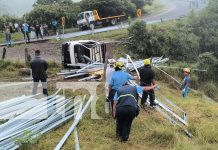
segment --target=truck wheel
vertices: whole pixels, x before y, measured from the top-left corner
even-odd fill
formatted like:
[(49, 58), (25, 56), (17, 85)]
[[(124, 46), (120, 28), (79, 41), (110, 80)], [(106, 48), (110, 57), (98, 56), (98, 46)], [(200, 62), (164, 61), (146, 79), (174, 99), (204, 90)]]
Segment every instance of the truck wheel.
[(117, 20), (116, 19), (112, 19), (111, 21), (111, 25), (115, 25), (117, 22)]

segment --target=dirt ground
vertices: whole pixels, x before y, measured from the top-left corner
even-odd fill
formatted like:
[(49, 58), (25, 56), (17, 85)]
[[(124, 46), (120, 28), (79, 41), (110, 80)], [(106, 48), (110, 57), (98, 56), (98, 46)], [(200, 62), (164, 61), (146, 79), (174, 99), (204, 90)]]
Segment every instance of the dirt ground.
[[(36, 43), (32, 43), (27, 45), (28, 51), (32, 58), (34, 57), (34, 51), (37, 50), (41, 50), (41, 54), (44, 59), (48, 61), (54, 61), (58, 63), (62, 62), (61, 61), (61, 43), (50, 42), (48, 41), (46, 42)], [(15, 45), (15, 46), (8, 48), (7, 49), (6, 56), (5, 60), (8, 60), (16, 62), (17, 61), (24, 62), (25, 60), (25, 52), (24, 54), (25, 45)], [(0, 47), (0, 55), (2, 58), (3, 51), (3, 47)]]

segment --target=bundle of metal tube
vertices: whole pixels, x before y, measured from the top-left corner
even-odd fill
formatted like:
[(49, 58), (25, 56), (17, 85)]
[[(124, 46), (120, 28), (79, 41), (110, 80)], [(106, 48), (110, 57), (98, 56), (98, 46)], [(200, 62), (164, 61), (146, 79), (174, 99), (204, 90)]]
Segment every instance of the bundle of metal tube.
[(91, 73), (101, 70), (103, 70), (104, 66), (104, 64), (95, 62), (96, 63), (81, 65), (76, 65), (76, 67), (81, 67), (81, 69), (73, 69), (69, 71), (62, 71), (61, 73), (57, 73), (57, 75), (61, 75), (64, 76), (65, 79), (73, 78), (82, 76), (91, 74)]
[[(163, 64), (169, 60), (168, 58), (164, 58), (164, 59), (161, 57), (153, 57), (152, 60), (152, 65), (154, 66), (158, 66), (162, 64)], [(138, 69), (144, 66), (144, 61), (142, 60), (138, 60), (140, 61), (135, 61), (133, 62), (135, 66), (134, 68), (133, 64), (129, 64), (128, 67), (128, 68), (130, 71), (134, 71), (136, 66), (137, 70)]]
[(37, 105), (25, 111), (15, 117), (0, 125), (0, 149), (8, 150), (20, 148), (17, 142), (19, 139), (23, 139), (27, 138), (30, 139), (34, 139), (43, 134), (59, 126), (63, 123), (72, 118), (75, 116), (75, 112), (78, 108), (79, 101), (75, 103), (71, 100), (69, 99), (65, 99), (65, 97), (55, 94), (54, 95), (44, 98), (38, 100), (33, 98), (35, 96), (25, 96), (18, 98), (16, 98), (11, 101), (4, 102), (4, 104), (0, 106), (0, 107), (9, 106), (14, 106), (13, 103), (19, 103), (19, 105), (26, 104), (25, 102), (23, 103), (22, 104), (23, 100), (27, 100), (28, 102), (32, 102), (41, 101)]

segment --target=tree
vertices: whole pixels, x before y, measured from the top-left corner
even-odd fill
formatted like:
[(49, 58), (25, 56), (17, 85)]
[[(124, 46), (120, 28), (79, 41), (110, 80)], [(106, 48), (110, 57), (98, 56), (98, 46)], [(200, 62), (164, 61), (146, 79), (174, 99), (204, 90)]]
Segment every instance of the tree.
[(128, 0), (100, 0), (102, 1), (96, 0), (82, 0), (80, 3), (81, 8), (83, 11), (94, 10), (98, 10), (99, 13), (101, 17), (112, 16), (121, 14), (125, 13), (128, 17), (129, 15), (134, 16), (136, 13), (136, 8), (134, 4), (133, 4)]
[(153, 1), (154, 0), (131, 0), (131, 2), (135, 4), (138, 10), (139, 9), (143, 9), (145, 5), (151, 5)]
[(130, 38), (128, 42), (128, 48), (132, 53), (136, 53), (139, 57), (143, 58), (146, 57), (150, 57), (152, 55), (150, 50), (149, 50), (151, 47), (150, 38), (151, 40), (150, 33), (146, 27), (146, 23), (143, 21), (139, 21), (141, 22), (137, 22), (131, 26), (128, 30), (128, 35)]
[(73, 3), (72, 0), (37, 0), (35, 4), (34, 5), (34, 6), (39, 5), (48, 5), (52, 4), (57, 3), (61, 4), (64, 3), (72, 4)]
[(38, 5), (34, 6), (34, 9), (27, 15), (28, 17), (27, 21), (28, 20), (30, 24), (35, 24), (36, 22), (43, 23), (50, 25), (53, 19), (56, 19), (59, 23), (60, 24), (61, 17), (66, 17), (66, 27), (69, 27), (76, 26), (77, 16), (80, 11), (80, 6), (76, 3), (68, 4), (64, 4), (54, 3), (50, 5)]
[(200, 47), (199, 49), (200, 53), (209, 52), (214, 52), (218, 58), (218, 35), (218, 29), (217, 31), (218, 23), (218, 5), (217, 0), (210, 0), (208, 5), (204, 10), (197, 14), (193, 13), (189, 16), (188, 23), (187, 27), (188, 27), (190, 31), (200, 38)]

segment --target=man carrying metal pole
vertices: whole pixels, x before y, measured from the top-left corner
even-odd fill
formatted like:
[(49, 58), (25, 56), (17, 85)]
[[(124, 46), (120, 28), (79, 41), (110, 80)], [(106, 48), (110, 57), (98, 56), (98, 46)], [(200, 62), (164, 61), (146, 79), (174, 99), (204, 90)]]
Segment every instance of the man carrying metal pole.
[(115, 63), (115, 71), (113, 73), (109, 83), (109, 100), (111, 101), (112, 113), (113, 115), (113, 99), (115, 94), (118, 89), (119, 88), (126, 84), (128, 80), (133, 80), (138, 79), (138, 77), (134, 77), (130, 75), (130, 74), (125, 71), (122, 70), (124, 66), (124, 63), (119, 61)]
[(35, 58), (31, 61), (30, 65), (31, 65), (33, 80), (34, 81), (32, 93), (34, 96), (37, 92), (37, 88), (40, 80), (43, 88), (43, 94), (46, 96), (48, 96), (47, 85), (47, 76), (46, 71), (48, 67), (47, 62), (40, 57), (40, 50), (36, 50), (35, 53)]
[(184, 68), (183, 71), (185, 77), (184, 78), (183, 82), (181, 86), (182, 92), (182, 97), (185, 98), (187, 97), (190, 91), (190, 84), (191, 80), (190, 73), (190, 69), (188, 68)]
[[(151, 86), (156, 84), (154, 79), (155, 75), (155, 74), (151, 67), (151, 59), (149, 58), (144, 60), (144, 64), (143, 68), (139, 71), (140, 77), (140, 85), (143, 86)], [(145, 104), (147, 100), (147, 99), (149, 95), (150, 102), (150, 106), (156, 106), (157, 104), (155, 102), (155, 94), (153, 89), (152, 89), (148, 91), (144, 91), (142, 96), (141, 103), (141, 107), (144, 108), (145, 108)]]

